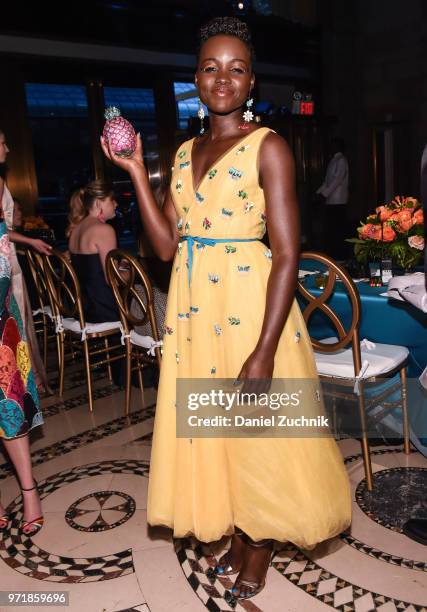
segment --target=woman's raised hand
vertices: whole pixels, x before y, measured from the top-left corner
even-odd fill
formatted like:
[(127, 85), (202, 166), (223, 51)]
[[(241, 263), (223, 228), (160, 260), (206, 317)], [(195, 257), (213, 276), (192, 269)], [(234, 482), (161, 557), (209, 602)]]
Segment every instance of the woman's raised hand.
[(130, 173), (139, 169), (144, 169), (144, 166), (142, 150), (142, 143), (140, 134), (138, 132), (136, 142), (136, 148), (132, 155), (128, 157), (121, 157), (115, 154), (112, 150), (109, 142), (108, 142), (101, 136), (100, 140), (102, 149), (106, 157), (117, 166)]

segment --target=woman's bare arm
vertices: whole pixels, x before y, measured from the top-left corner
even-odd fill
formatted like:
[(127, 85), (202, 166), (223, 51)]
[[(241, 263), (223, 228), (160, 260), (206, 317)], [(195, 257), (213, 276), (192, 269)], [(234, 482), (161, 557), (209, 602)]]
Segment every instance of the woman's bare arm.
[(265, 195), (267, 224), (272, 254), (272, 266), (268, 281), (265, 311), (260, 337), (254, 350), (242, 368), (239, 379), (267, 379), (272, 377), (274, 365), (274, 357), (282, 331), (287, 319), (295, 294), (300, 246), (300, 232), (299, 211), (295, 189), (295, 172), (293, 156), (286, 142), (276, 134), (270, 133), (263, 141), (260, 152), (260, 177)]

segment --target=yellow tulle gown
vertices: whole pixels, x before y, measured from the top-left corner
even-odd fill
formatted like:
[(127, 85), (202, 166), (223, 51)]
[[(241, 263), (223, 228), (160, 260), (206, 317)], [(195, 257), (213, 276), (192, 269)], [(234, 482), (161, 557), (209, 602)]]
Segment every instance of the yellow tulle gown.
[[(176, 438), (176, 378), (235, 378), (258, 341), (265, 309), (266, 289), (272, 261), (269, 249), (261, 241), (190, 245), (188, 240), (180, 243), (174, 260), (165, 323), (164, 350), (159, 387), (152, 448), (148, 503), (148, 523), (173, 528), (175, 538), (193, 535), (205, 542), (217, 540), (238, 526), (254, 540), (270, 538), (308, 548), (343, 531), (350, 524), (351, 506), (349, 485), (342, 458), (334, 440), (330, 438)], [(259, 185), (258, 154), (263, 139), (270, 131), (261, 127), (243, 138), (215, 162), (198, 185), (194, 185), (191, 161), (193, 140), (186, 141), (177, 151), (172, 178), (171, 189), (178, 218), (178, 230), (181, 236), (237, 239), (262, 238), (266, 229), (264, 193)], [(282, 333), (275, 359), (274, 378), (316, 378), (316, 369), (309, 337), (298, 304), (294, 302)], [(192, 248), (191, 282), (190, 286), (188, 260)]]

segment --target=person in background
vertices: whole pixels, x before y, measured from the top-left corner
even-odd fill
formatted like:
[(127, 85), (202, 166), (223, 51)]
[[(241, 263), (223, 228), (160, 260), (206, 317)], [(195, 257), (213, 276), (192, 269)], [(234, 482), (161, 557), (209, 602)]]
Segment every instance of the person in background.
[(344, 257), (346, 252), (345, 245), (347, 218), (347, 205), (349, 197), (349, 170), (348, 161), (344, 153), (345, 149), (344, 141), (338, 137), (332, 140), (330, 149), (331, 157), (327, 167), (325, 178), (322, 184), (318, 189), (316, 193), (319, 199), (323, 205), (322, 210), (322, 217), (324, 230), (323, 235), (323, 243), (320, 247), (328, 254), (336, 258), (340, 258)]
[[(22, 492), (24, 515), (19, 526), (20, 532), (27, 536), (35, 535), (42, 527), (44, 521), (41, 510), (41, 504), (33, 474), (29, 442), (29, 431), (43, 423), (39, 399), (36, 386), (26, 334), (26, 327), (22, 324), (24, 312), (20, 312), (20, 304), (15, 298), (13, 279), (14, 252), (9, 240), (7, 226), (0, 206), (0, 324), (2, 331), (0, 339), (0, 368), (2, 372), (2, 399), (0, 403), (0, 435), (13, 466)], [(8, 531), (10, 517), (0, 501), (0, 532)], [(0, 130), (0, 165), (4, 165), (9, 151), (4, 134)], [(0, 178), (0, 203), (5, 202), (4, 193), (7, 188), (4, 182), (4, 178)]]
[[(28, 345), (31, 353), (31, 358), (38, 389), (51, 393), (47, 380), (45, 369), (41, 358), (34, 327), (34, 324), (31, 305), (22, 271), (17, 256), (15, 247), (12, 243), (10, 256), (12, 269), (12, 275), (11, 280), (13, 293), (18, 305), (25, 324)], [(0, 142), (2, 142), (2, 155), (0, 159), (0, 198), (4, 220), (6, 224), (9, 238), (11, 242), (25, 245), (43, 254), (49, 255), (52, 247), (42, 240), (29, 237), (15, 231), (14, 220), (14, 215), (16, 216), (14, 200), (7, 186), (5, 179), (6, 158), (9, 152), (6, 142), (4, 131), (0, 130)]]
[(106, 222), (114, 218), (117, 205), (112, 185), (96, 179), (73, 193), (70, 203), (69, 225), (66, 232), (69, 242), (69, 251), (70, 259), (78, 277), (82, 293), (84, 314), (87, 322), (96, 323), (111, 321), (118, 321), (120, 317), (113, 293), (107, 282), (105, 272), (106, 257), (109, 251), (117, 248), (117, 239), (114, 229)]

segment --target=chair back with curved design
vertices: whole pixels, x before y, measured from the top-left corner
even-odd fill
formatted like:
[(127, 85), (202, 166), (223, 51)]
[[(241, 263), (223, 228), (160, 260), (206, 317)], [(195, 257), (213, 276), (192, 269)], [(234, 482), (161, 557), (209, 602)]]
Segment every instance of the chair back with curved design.
[(50, 306), (52, 310), (51, 297), (48, 288), (46, 277), (41, 256), (30, 248), (27, 248), (25, 252), (28, 265), (34, 284), (41, 313), (45, 313), (46, 307)]
[(75, 270), (64, 254), (54, 248), (49, 256), (43, 255), (43, 264), (46, 275), (48, 286), (54, 305), (55, 309), (60, 316), (64, 318), (74, 318), (78, 320), (81, 328), (85, 328), (85, 320), (83, 312), (81, 293), (80, 286)]
[[(319, 311), (329, 319), (336, 331), (339, 339), (335, 342), (331, 341), (327, 343), (311, 338), (312, 345), (315, 351), (326, 353), (331, 353), (347, 347), (351, 342), (353, 356), (355, 375), (359, 374), (361, 367), (361, 356), (359, 332), (359, 327), (361, 311), (361, 304), (359, 294), (353, 281), (345, 269), (340, 266), (331, 258), (323, 253), (315, 252), (302, 252), (301, 261), (308, 260), (316, 262), (326, 269), (324, 273), (328, 277), (325, 286), (319, 295), (315, 295), (299, 280), (298, 285), (298, 291), (307, 303), (302, 312), (307, 327), (312, 315)], [(345, 287), (351, 306), (351, 322), (347, 329), (341, 320), (328, 302), (334, 292), (337, 281), (341, 282), (339, 287)]]
[[(142, 266), (135, 257), (120, 249), (109, 251), (106, 260), (106, 268), (107, 278), (115, 297), (120, 313), (122, 324), (127, 336), (134, 327), (144, 325), (148, 320), (150, 324), (154, 341), (158, 342), (160, 338), (155, 317), (153, 289), (150, 281)], [(157, 359), (160, 365), (161, 355), (158, 346), (155, 350)]]

